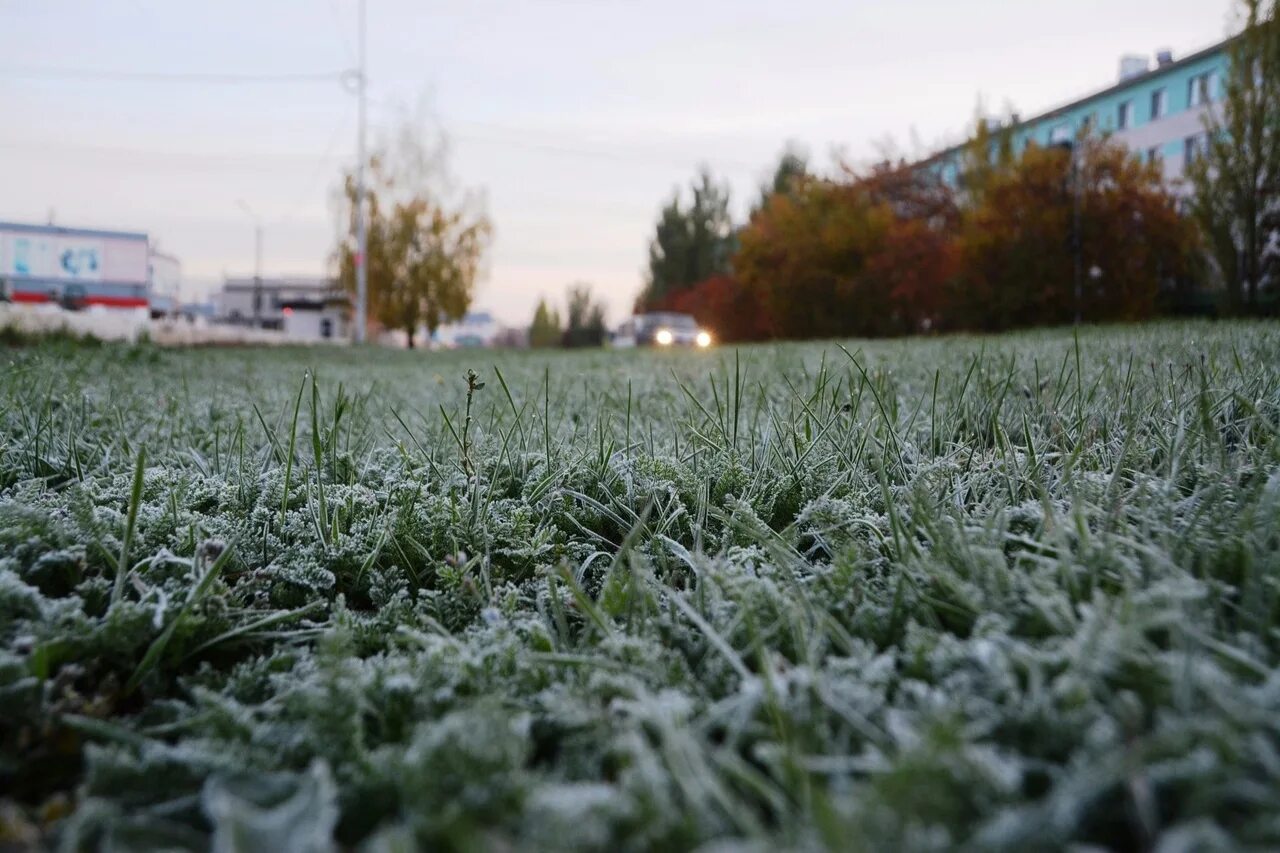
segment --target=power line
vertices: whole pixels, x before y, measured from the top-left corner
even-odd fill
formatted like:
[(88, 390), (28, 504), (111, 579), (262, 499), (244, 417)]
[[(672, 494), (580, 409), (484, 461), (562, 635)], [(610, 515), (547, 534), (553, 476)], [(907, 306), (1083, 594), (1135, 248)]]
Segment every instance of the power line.
[[(543, 142), (515, 137), (503, 137), (485, 134), (445, 132), (447, 136), (475, 143), (519, 148), (536, 152), (578, 159), (595, 159), (631, 165), (638, 164), (677, 168), (690, 168), (705, 160), (713, 158), (685, 157), (656, 149), (642, 150), (632, 147), (595, 148)], [(741, 170), (760, 171), (761, 165), (714, 158), (714, 162), (720, 169), (737, 171)]]
[[(165, 165), (208, 169), (241, 167), (261, 171), (278, 171), (283, 160), (294, 166), (301, 155), (315, 157), (319, 160), (310, 182), (313, 189), (326, 163), (331, 163), (345, 125), (351, 114), (348, 108), (324, 148), (309, 152), (259, 151), (196, 151), (179, 148), (164, 149), (127, 146), (109, 146), (60, 140), (0, 140), (0, 150), (25, 152), (82, 154), (120, 159), (135, 159), (150, 167)], [(685, 158), (672, 153), (653, 150), (591, 148), (545, 143), (527, 139), (483, 134), (446, 132), (447, 138), (478, 145), (518, 149), (573, 160), (593, 160), (625, 166), (645, 166), (688, 169), (704, 162), (720, 172), (732, 174), (758, 173), (762, 166), (735, 160), (723, 160), (714, 156)], [(290, 216), (295, 215), (302, 203), (296, 203)]]
[(111, 158), (118, 164), (136, 163), (139, 169), (148, 170), (167, 167), (196, 171), (212, 171), (241, 169), (272, 174), (301, 165), (298, 157), (319, 152), (253, 151), (194, 151), (183, 148), (161, 149), (146, 149), (129, 146), (112, 147), (55, 140), (0, 140), (0, 151), (32, 152), (42, 154), (76, 154)]
[(348, 71), (302, 72), (266, 74), (257, 73), (197, 72), (161, 72), (94, 69), (17, 67), (0, 67), (0, 76), (33, 79), (66, 80), (103, 82), (197, 83), (227, 85), (256, 84), (277, 84), (331, 82), (342, 79)]
[(344, 113), (340, 122), (336, 125), (324, 150), (308, 182), (306, 191), (298, 196), (287, 212), (276, 220), (276, 224), (283, 224), (292, 220), (313, 196), (318, 184), (323, 178), (325, 170), (332, 167), (332, 157), (335, 152), (343, 133), (348, 129), (351, 110), (347, 109)]
[[(760, 164), (716, 157), (689, 157), (672, 151), (668, 148), (638, 146), (633, 144), (598, 146), (550, 142), (533, 139), (533, 135), (544, 132), (542, 128), (526, 128), (469, 120), (456, 121), (464, 130), (456, 131), (442, 123), (441, 132), (447, 140), (457, 140), (484, 145), (514, 148), (572, 159), (593, 159), (627, 165), (648, 165), (657, 167), (686, 169), (706, 162), (723, 171), (760, 173), (766, 167)], [(401, 105), (387, 98), (372, 98), (373, 104), (386, 110), (397, 110)], [(480, 133), (469, 131), (466, 127), (478, 129)]]

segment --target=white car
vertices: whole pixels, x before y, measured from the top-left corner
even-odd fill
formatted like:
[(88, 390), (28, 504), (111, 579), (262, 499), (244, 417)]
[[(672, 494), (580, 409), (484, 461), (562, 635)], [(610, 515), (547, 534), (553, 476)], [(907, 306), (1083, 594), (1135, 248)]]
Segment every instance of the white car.
[(692, 315), (670, 312), (653, 312), (633, 316), (620, 325), (613, 338), (613, 345), (620, 348), (650, 346), (661, 347), (694, 347), (704, 349), (710, 347), (713, 342), (711, 333), (699, 327)]

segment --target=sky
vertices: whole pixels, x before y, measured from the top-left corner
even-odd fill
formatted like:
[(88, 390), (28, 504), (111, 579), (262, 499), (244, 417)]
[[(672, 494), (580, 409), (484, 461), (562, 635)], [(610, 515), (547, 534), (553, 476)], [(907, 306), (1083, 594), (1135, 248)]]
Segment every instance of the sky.
[[(627, 311), (643, 282), (649, 240), (662, 205), (704, 165), (731, 187), (734, 212), (743, 216), (788, 143), (807, 151), (816, 167), (922, 154), (960, 140), (982, 102), (990, 113), (1012, 108), (1026, 116), (1111, 84), (1122, 54), (1187, 53), (1218, 41), (1231, 30), (1233, 0), (788, 0), (367, 0), (370, 140), (410, 115), (429, 116), (427, 131), (446, 134), (453, 182), (483, 192), (495, 237), (474, 305), (511, 324), (527, 324), (539, 297), (560, 301), (569, 283), (589, 282), (617, 320)], [(182, 262), (187, 296), (209, 292), (225, 274), (252, 274), (255, 220), (262, 224), (264, 274), (324, 274), (338, 229), (332, 199), (339, 174), (356, 160), (356, 102), (338, 75), (356, 65), (357, 0), (107, 0), (0, 0), (0, 220), (141, 231)], [(209, 80), (217, 74), (290, 78), (231, 82)]]

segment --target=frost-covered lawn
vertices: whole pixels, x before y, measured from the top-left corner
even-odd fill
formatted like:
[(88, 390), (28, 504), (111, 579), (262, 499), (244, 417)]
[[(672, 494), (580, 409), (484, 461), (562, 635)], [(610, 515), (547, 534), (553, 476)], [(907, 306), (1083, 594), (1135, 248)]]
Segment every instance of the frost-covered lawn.
[(341, 847), (582, 850), (688, 849), (716, 842), (758, 850), (1056, 849), (1072, 843), (1168, 851), (1280, 846), (1280, 326), (1220, 323), (1063, 331), (990, 338), (774, 346), (700, 353), (358, 353), (37, 348), (0, 353), (0, 843), (204, 849), (212, 841), (258, 851)]

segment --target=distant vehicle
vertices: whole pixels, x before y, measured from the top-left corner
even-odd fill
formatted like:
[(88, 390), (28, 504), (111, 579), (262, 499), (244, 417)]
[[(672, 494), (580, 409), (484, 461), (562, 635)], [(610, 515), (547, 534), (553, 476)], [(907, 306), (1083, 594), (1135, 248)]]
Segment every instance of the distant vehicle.
[(662, 347), (686, 347), (709, 348), (713, 341), (711, 334), (706, 330), (699, 327), (692, 315), (669, 312), (654, 312), (635, 315), (621, 324), (613, 338), (614, 346), (623, 348), (651, 346)]

